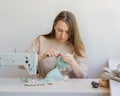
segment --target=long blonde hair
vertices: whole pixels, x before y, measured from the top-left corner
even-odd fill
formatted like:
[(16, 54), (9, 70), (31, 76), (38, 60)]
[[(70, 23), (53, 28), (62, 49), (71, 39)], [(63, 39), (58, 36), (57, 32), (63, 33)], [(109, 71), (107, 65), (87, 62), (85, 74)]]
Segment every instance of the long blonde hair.
[(77, 24), (75, 16), (73, 15), (74, 14), (68, 11), (61, 11), (56, 17), (54, 21), (53, 28), (52, 26), (52, 31), (49, 33), (42, 36), (45, 36), (47, 38), (53, 38), (55, 35), (54, 25), (60, 20), (64, 21), (67, 25), (69, 29), (69, 34), (70, 38), (69, 41), (70, 39), (74, 47), (75, 51), (77, 55), (82, 57), (86, 57), (85, 48), (83, 43), (80, 37), (80, 36)]

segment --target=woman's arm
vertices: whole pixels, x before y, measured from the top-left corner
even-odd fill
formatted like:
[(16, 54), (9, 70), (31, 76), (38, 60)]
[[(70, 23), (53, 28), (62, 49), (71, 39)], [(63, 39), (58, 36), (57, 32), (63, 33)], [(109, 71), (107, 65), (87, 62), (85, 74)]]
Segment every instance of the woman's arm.
[(25, 52), (29, 52), (29, 53), (33, 52), (37, 52), (39, 55), (40, 45), (40, 36), (39, 36), (36, 38), (35, 39), (31, 44), (26, 50)]
[(72, 57), (74, 56), (70, 54), (64, 54), (66, 55), (62, 55), (62, 60), (66, 62), (67, 64), (71, 65), (71, 66), (73, 73), (74, 77), (77, 78), (85, 78), (87, 75), (87, 69), (86, 62), (86, 58), (82, 58), (77, 56), (76, 58)]

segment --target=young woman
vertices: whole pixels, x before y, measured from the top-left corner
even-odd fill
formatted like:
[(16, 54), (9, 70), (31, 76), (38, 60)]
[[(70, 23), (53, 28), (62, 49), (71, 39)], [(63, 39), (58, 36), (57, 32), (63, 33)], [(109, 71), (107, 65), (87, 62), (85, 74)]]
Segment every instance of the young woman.
[(55, 57), (59, 54), (61, 54), (61, 58), (65, 63), (66, 61), (67, 65), (65, 69), (63, 70), (61, 70), (61, 72), (63, 75), (67, 75), (71, 78), (85, 78), (87, 75), (87, 70), (86, 57), (85, 48), (83, 43), (80, 37), (78, 28), (75, 16), (71, 12), (67, 11), (61, 11), (56, 17), (54, 21), (52, 29), (50, 33), (38, 36), (32, 43), (28, 49), (25, 51), (30, 52), (31, 52), (34, 50), (38, 53), (39, 63), (38, 69), (38, 73), (42, 79), (43, 78), (44, 78), (48, 72), (54, 68), (55, 68), (56, 63), (55, 62), (57, 58)]

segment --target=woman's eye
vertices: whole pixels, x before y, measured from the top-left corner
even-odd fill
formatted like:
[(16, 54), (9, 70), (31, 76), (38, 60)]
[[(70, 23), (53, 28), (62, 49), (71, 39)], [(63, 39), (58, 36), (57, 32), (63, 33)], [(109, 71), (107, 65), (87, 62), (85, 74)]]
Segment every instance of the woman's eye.
[[(57, 29), (56, 31), (60, 32), (64, 32), (64, 31), (63, 29)], [(68, 30), (67, 32), (66, 30), (65, 33), (68, 34), (69, 34)]]
[(68, 33), (70, 32), (66, 31), (67, 34), (70, 34)]
[(63, 30), (62, 29), (58, 29), (59, 32), (63, 32)]

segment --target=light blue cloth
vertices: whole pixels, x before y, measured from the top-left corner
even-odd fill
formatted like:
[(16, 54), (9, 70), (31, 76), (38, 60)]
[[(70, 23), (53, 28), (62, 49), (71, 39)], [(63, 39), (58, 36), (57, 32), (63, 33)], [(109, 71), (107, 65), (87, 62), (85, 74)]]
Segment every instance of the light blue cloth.
[(44, 83), (49, 83), (56, 82), (60, 81), (63, 77), (63, 76), (60, 72), (58, 68), (55, 68), (49, 72), (45, 78), (46, 79), (44, 79), (39, 82)]
[(44, 83), (49, 83), (56, 82), (60, 81), (63, 77), (63, 76), (60, 72), (59, 70), (65, 68), (66, 67), (66, 63), (62, 60), (61, 61), (61, 56), (59, 56), (56, 61), (57, 65), (56, 63), (56, 68), (55, 68), (52, 70), (46, 75), (45, 79), (44, 79), (39, 82)]
[[(44, 79), (40, 80), (36, 80), (34, 83), (35, 85), (40, 84), (46, 84), (51, 83), (58, 82), (63, 79), (63, 76), (59, 70), (65, 68), (67, 64), (63, 61), (61, 60), (61, 56), (59, 56), (56, 61), (56, 67), (48, 73)], [(24, 81), (29, 82), (29, 79), (23, 79)]]
[(62, 60), (61, 61), (61, 56), (59, 56), (56, 61), (57, 63), (56, 68), (61, 69), (65, 68), (66, 67), (66, 63)]

